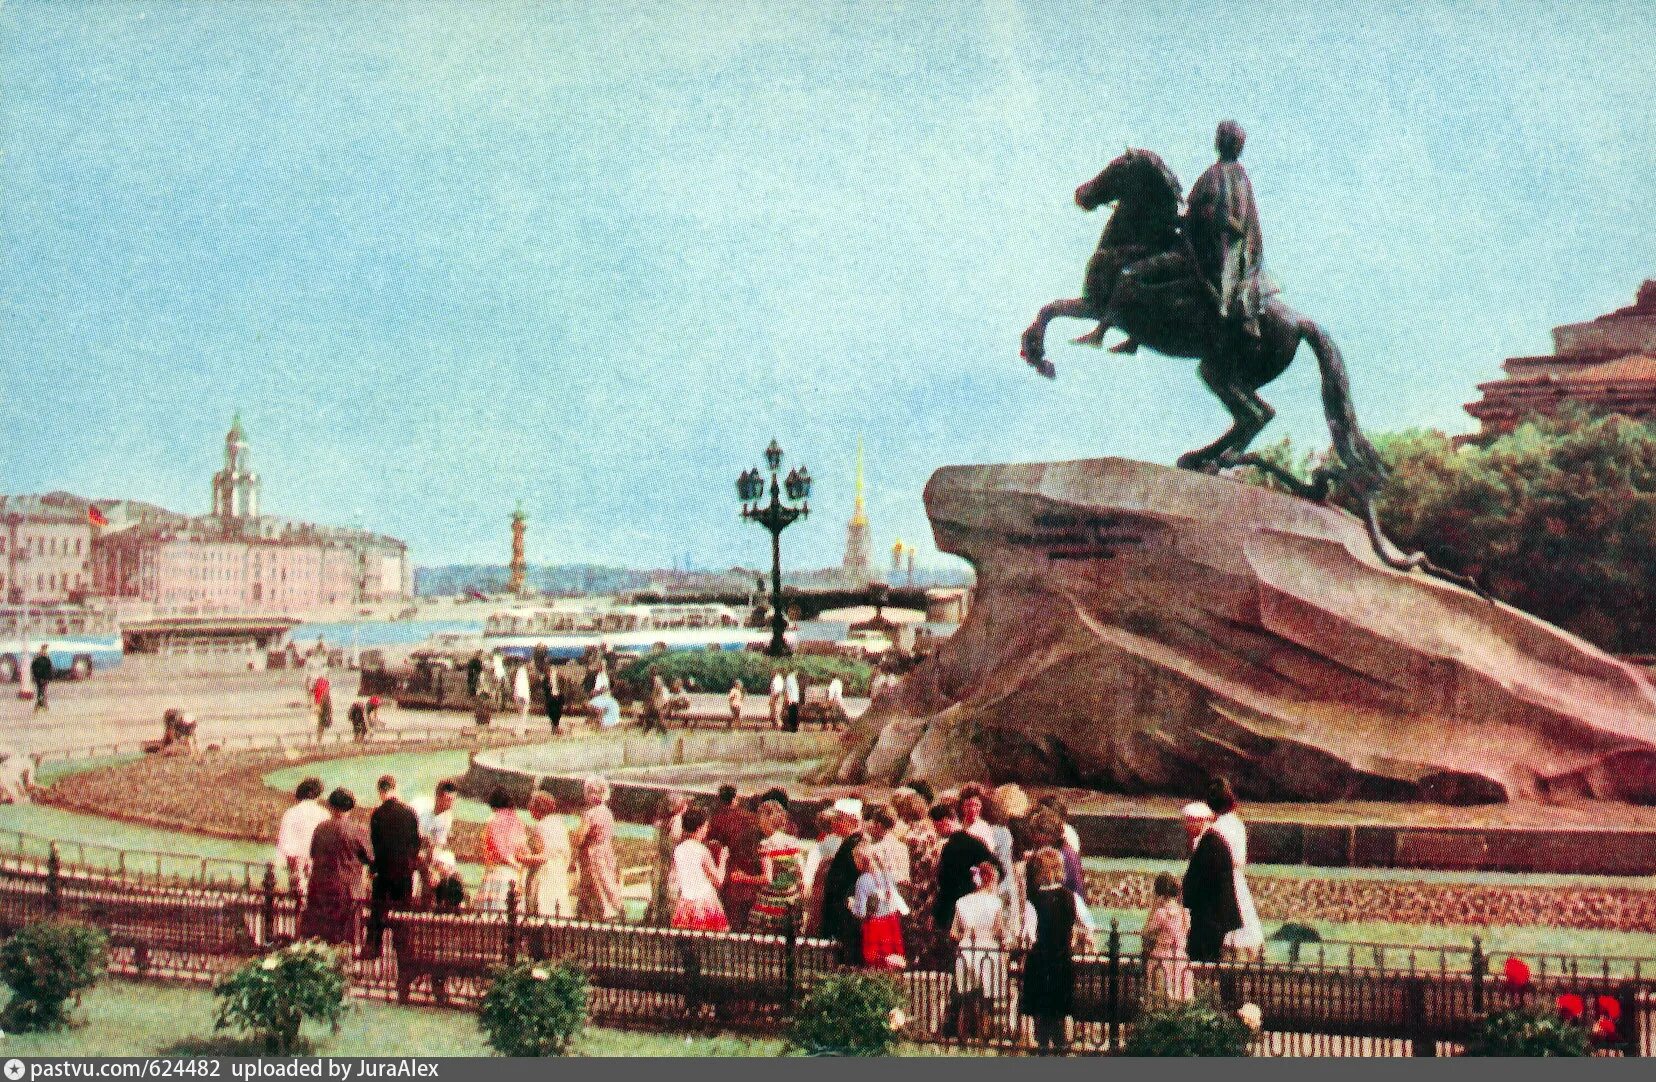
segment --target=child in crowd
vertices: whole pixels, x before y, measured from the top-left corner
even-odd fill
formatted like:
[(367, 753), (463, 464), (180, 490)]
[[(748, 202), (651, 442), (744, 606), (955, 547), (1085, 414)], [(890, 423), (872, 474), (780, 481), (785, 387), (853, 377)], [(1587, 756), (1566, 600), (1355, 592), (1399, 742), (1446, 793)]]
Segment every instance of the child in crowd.
[(1189, 1000), (1193, 995), (1193, 977), (1185, 950), (1190, 924), (1190, 915), (1180, 900), (1180, 883), (1171, 873), (1161, 871), (1155, 879), (1153, 904), (1141, 932), (1143, 947), (1147, 960), (1147, 993), (1154, 998), (1159, 997), (1177, 1001)]
[(901, 919), (905, 906), (897, 892), (895, 880), (878, 862), (873, 845), (863, 842), (852, 852), (855, 865), (860, 874), (849, 904), (853, 915), (861, 921), (861, 949), (863, 963), (871, 969), (900, 970), (906, 967)]
[(433, 875), (436, 881), (431, 893), (433, 908), (439, 912), (456, 912), (463, 908), (465, 903), (465, 889), (457, 869), (457, 859), (452, 850), (441, 848), (434, 851), (432, 858)]

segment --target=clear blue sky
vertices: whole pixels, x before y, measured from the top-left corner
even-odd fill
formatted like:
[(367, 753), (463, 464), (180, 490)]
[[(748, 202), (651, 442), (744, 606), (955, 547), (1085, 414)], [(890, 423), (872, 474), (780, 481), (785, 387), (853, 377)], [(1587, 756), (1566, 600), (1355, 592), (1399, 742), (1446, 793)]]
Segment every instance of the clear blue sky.
[[(1628, 3), (894, 3), (542, 2), (8, 1), (0, 11), (0, 490), (127, 495), (201, 513), (232, 412), (242, 410), (270, 512), (339, 524), (353, 518), (411, 541), (418, 562), (504, 561), (513, 501), (529, 510), (531, 560), (718, 566), (766, 559), (763, 532), (736, 519), (733, 480), (774, 436), (819, 479), (815, 513), (784, 540), (795, 567), (837, 562), (850, 505), (855, 436), (865, 432), (876, 551), (902, 536), (934, 561), (919, 492), (938, 465), (1120, 454), (1167, 462), (1227, 423), (1184, 361), (1109, 358), (1062, 345), (1081, 325), (1055, 324), (1056, 384), (1040, 380), (1016, 358), (1016, 336), (1041, 302), (1075, 292), (1103, 219), (1074, 208), (1070, 191), (1129, 143), (1158, 149), (1188, 185), (1208, 162), (1217, 119), (1242, 121), (1271, 267), (1292, 305), (1326, 324), (1346, 350), (1361, 417), (1370, 429), (1470, 426), (1460, 407), (1509, 355), (1547, 351), (1549, 328), (1624, 305), (1656, 267), (1656, 4)], [(1325, 443), (1309, 354), (1265, 394), (1282, 413), (1265, 438)]]

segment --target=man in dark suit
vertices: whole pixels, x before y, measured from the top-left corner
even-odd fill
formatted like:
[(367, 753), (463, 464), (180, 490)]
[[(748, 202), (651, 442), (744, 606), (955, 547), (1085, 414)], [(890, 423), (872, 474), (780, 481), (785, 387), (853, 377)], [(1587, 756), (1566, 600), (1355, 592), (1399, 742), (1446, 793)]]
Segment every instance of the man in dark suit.
[(1219, 962), (1226, 934), (1240, 928), (1242, 921), (1236, 896), (1232, 854), (1223, 837), (1211, 829), (1214, 819), (1213, 811), (1204, 803), (1194, 802), (1183, 809), (1185, 831), (1192, 844), (1192, 853), (1183, 882), (1183, 904), (1191, 915), (1186, 954), (1192, 962)]
[(823, 880), (822, 905), (819, 934), (837, 940), (840, 944), (842, 964), (862, 965), (861, 944), (861, 923), (849, 907), (860, 873), (856, 867), (854, 857), (855, 850), (867, 837), (862, 825), (862, 802), (854, 798), (843, 798), (834, 802), (834, 832), (843, 839), (827, 867), (817, 873)]
[(997, 863), (993, 853), (978, 837), (962, 828), (959, 806), (954, 801), (940, 801), (930, 809), (929, 816), (938, 835), (944, 839), (939, 852), (936, 873), (936, 893), (933, 911), (934, 942), (930, 946), (932, 964), (941, 965), (954, 955), (950, 933), (958, 901), (977, 889), (972, 870), (982, 862)]
[(387, 775), (380, 777), (377, 786), (381, 802), (371, 815), (369, 826), (373, 857), (370, 919), (362, 959), (377, 959), (382, 953), (386, 914), (393, 907), (408, 907), (412, 901), (414, 879), (421, 849), (418, 814), (398, 797), (395, 777)]

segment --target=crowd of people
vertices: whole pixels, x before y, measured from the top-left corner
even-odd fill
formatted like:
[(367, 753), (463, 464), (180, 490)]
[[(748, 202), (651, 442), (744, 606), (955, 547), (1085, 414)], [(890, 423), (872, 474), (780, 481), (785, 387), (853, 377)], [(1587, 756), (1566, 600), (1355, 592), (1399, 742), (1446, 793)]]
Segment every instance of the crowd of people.
[[(735, 786), (722, 785), (711, 808), (698, 807), (680, 793), (665, 796), (655, 823), (658, 859), (647, 921), (678, 928), (815, 935), (835, 940), (842, 963), (887, 971), (918, 969), (953, 971), (949, 1025), (965, 1037), (1008, 1017), (1012, 1007), (1031, 1018), (1038, 1045), (1060, 1047), (1074, 995), (1073, 955), (1093, 947), (1094, 925), (1083, 895), (1079, 839), (1061, 800), (1049, 795), (1033, 801), (1020, 787), (969, 784), (940, 794), (920, 781), (895, 791), (885, 804), (844, 797), (802, 823), (791, 813), (788, 794), (778, 786), (739, 800)], [(1219, 780), (1204, 801), (1183, 810), (1193, 853), (1185, 881), (1161, 875), (1142, 932), (1154, 994), (1187, 999), (1194, 991), (1192, 963), (1256, 956), (1264, 940), (1245, 879), (1246, 833), (1228, 783)], [(1021, 955), (1021, 977), (1014, 988), (1009, 962)]]
[(378, 803), (364, 828), (351, 817), (358, 803), (349, 788), (336, 788), (323, 799), (323, 782), (312, 776), (300, 782), (278, 828), (277, 854), (291, 892), (303, 897), (301, 935), (334, 944), (356, 944), (359, 939), (358, 916), (364, 899), (371, 903), (360, 957), (373, 958), (381, 954), (385, 916), (393, 909), (505, 911), (513, 894), (523, 914), (614, 921), (622, 917), (619, 865), (615, 849), (615, 818), (608, 805), (609, 787), (601, 777), (587, 778), (575, 830), (567, 828), (554, 797), (537, 790), (529, 801), (527, 823), (505, 790), (497, 788), (487, 799), (492, 813), (483, 831), (483, 877), (474, 897), (468, 898), (450, 842), (458, 787), (451, 779), (438, 782), (431, 795), (405, 803), (392, 774), (377, 780)]
[[(1018, 786), (969, 784), (941, 793), (914, 781), (880, 804), (844, 796), (802, 822), (784, 788), (773, 787), (744, 799), (727, 783), (706, 807), (679, 793), (664, 796), (655, 822), (656, 858), (645, 922), (683, 930), (806, 935), (833, 940), (841, 964), (883, 971), (926, 970), (953, 974), (946, 1027), (965, 1038), (1028, 1015), (1040, 1049), (1060, 1049), (1074, 1002), (1074, 955), (1092, 951), (1096, 929), (1084, 898), (1079, 838), (1060, 797), (1032, 798)], [(449, 843), (457, 787), (443, 780), (430, 797), (406, 804), (389, 774), (378, 781), (379, 802), (364, 830), (350, 819), (355, 796), (341, 787), (323, 799), (320, 779), (306, 778), (281, 823), (277, 845), (292, 888), (306, 897), (300, 933), (334, 943), (358, 943), (356, 921), (364, 899), (371, 901), (361, 956), (379, 956), (387, 911), (411, 906), (453, 911), (468, 904)], [(483, 877), (470, 908), (503, 912), (514, 893), (523, 914), (618, 922), (624, 915), (609, 784), (589, 775), (572, 831), (551, 794), (536, 790), (523, 815), (503, 788), (490, 794), (491, 816), (483, 832)], [(1264, 937), (1246, 879), (1246, 834), (1230, 784), (1217, 778), (1203, 800), (1182, 809), (1192, 853), (1183, 879), (1158, 875), (1142, 935), (1151, 995), (1184, 1000), (1194, 994), (1196, 964), (1256, 957)]]

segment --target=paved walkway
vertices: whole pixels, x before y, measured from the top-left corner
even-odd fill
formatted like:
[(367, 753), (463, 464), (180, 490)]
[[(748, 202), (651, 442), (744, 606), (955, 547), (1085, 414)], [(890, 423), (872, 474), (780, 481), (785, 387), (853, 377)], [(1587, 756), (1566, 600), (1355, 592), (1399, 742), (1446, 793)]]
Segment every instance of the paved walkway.
[[(58, 681), (49, 688), (50, 711), (34, 712), (32, 700), (15, 698), (16, 686), (0, 687), (0, 741), (27, 754), (162, 737), (162, 714), (172, 707), (194, 714), (198, 723), (198, 738), (203, 747), (231, 736), (288, 735), (300, 740), (314, 733), (314, 721), (304, 689), (302, 672), (296, 670), (208, 675), (184, 675), (118, 670), (95, 675), (87, 681)], [(474, 723), (468, 710), (400, 710), (388, 702), (381, 709), (382, 719), (391, 727), (470, 729)], [(358, 673), (341, 670), (329, 673), (335, 690), (335, 728), (349, 727), (346, 712), (358, 686)], [(723, 694), (691, 694), (691, 713), (698, 718), (728, 718), (728, 702)], [(767, 696), (748, 696), (742, 715), (744, 723), (761, 724), (768, 718)], [(866, 698), (847, 698), (845, 704), (850, 717), (858, 717), (869, 705)], [(494, 725), (509, 728), (516, 716), (497, 711)], [(530, 732), (544, 728), (544, 716), (530, 716)]]

